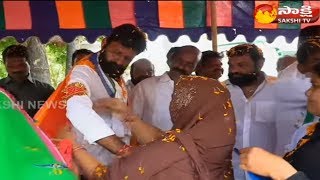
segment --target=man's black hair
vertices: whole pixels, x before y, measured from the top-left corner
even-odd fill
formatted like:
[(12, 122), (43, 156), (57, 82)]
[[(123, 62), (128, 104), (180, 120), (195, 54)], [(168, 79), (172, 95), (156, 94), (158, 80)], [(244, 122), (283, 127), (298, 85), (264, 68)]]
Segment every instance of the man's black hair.
[(320, 52), (320, 39), (309, 39), (300, 45), (297, 52), (297, 60), (299, 64), (305, 64), (307, 61), (310, 55)]
[(300, 45), (301, 45), (306, 41), (310, 39), (319, 39), (320, 41), (320, 25), (315, 25), (311, 26), (308, 26), (300, 30), (298, 44), (298, 49)]
[(29, 55), (27, 49), (28, 48), (22, 45), (11, 45), (7, 47), (2, 53), (3, 62), (5, 63), (8, 57), (9, 58), (14, 57), (25, 58), (29, 63)]
[(87, 49), (79, 49), (75, 51), (72, 55), (72, 64), (74, 64), (75, 59), (77, 56), (82, 54), (87, 55), (94, 53), (93, 52)]
[(215, 51), (209, 51), (211, 50), (202, 52), (202, 55), (200, 60), (198, 64), (199, 65), (207, 65), (209, 61), (210, 62), (212, 59), (216, 59), (221, 60), (223, 58), (223, 54), (221, 53), (219, 53)]
[(255, 63), (256, 63), (260, 60), (264, 60), (264, 58), (262, 50), (255, 45), (253, 44), (241, 44), (234, 47), (232, 47), (228, 52), (227, 50), (227, 55), (230, 59), (230, 57), (238, 56), (242, 56), (248, 54)]
[(131, 48), (138, 54), (142, 52), (146, 49), (146, 37), (145, 33), (135, 26), (131, 24), (123, 24), (119, 26), (118, 26), (113, 29), (111, 34), (107, 39), (107, 43), (106, 45), (110, 44), (112, 42), (119, 42), (124, 46), (128, 48)]

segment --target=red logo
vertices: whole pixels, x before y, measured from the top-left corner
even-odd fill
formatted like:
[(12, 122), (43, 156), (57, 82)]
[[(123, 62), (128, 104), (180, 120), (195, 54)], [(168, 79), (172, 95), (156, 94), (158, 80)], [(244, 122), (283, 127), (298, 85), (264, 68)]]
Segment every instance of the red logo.
[(273, 23), (292, 23), (296, 24), (303, 23), (312, 23), (316, 22), (319, 18), (319, 8), (317, 7), (312, 7), (308, 5), (301, 6), (301, 8), (292, 8), (288, 6), (286, 6), (280, 7), (276, 9), (276, 8), (268, 4), (262, 4), (258, 6), (257, 6), (255, 10), (255, 14), (254, 15), (257, 22), (266, 24)]

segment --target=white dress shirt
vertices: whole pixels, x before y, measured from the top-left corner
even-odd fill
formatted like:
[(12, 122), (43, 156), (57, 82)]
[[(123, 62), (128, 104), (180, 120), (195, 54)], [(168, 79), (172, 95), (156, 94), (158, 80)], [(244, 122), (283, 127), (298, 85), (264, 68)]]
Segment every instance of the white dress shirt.
[[(95, 143), (96, 141), (114, 134), (121, 138), (124, 142), (129, 143), (130, 137), (130, 132), (116, 116), (115, 114), (105, 113), (96, 113), (92, 108), (94, 101), (103, 98), (110, 97), (107, 92), (98, 74), (94, 70), (87, 66), (83, 65), (76, 65), (73, 69), (70, 75), (70, 79), (68, 84), (78, 82), (84, 85), (87, 91), (87, 95), (83, 95), (81, 96), (77, 95), (73, 96), (67, 101), (66, 114), (68, 118), (71, 122), (74, 127), (74, 130), (76, 134), (78, 143), (83, 144), (90, 154), (94, 156), (98, 160), (108, 166), (112, 161), (115, 156), (107, 150), (101, 146)], [(122, 90), (116, 81), (114, 81), (116, 92), (115, 98), (119, 98), (126, 102), (126, 99), (122, 95)]]
[(278, 73), (278, 78), (283, 79), (295, 77), (301, 77), (302, 74), (298, 71), (297, 67), (298, 63), (296, 60), (295, 62), (291, 64), (284, 69)]
[(174, 88), (174, 82), (170, 78), (166, 72), (161, 76), (157, 76), (148, 78), (142, 81), (136, 85), (132, 91), (131, 97), (130, 101), (129, 101), (132, 107), (133, 111), (145, 121), (153, 125), (154, 126), (166, 131), (171, 129), (173, 125), (170, 114), (169, 108)]
[(275, 98), (277, 102), (276, 116), (277, 128), (277, 143), (276, 154), (283, 156), (290, 149), (292, 137), (295, 131), (302, 126), (307, 113), (307, 98), (305, 92), (311, 87), (310, 78), (307, 77), (299, 72), (297, 68), (297, 62), (295, 62), (282, 71), (278, 81), (275, 85)]
[[(273, 98), (273, 84), (266, 79), (263, 83), (262, 82), (251, 97), (247, 99), (244, 94), (240, 87), (233, 85), (228, 81), (226, 81), (226, 85), (229, 90), (231, 94), (231, 98), (233, 105), (235, 113), (237, 129), (235, 148), (241, 149), (247, 147), (255, 146), (260, 147), (270, 152), (274, 152), (276, 143), (276, 125), (274, 119), (274, 111), (276, 106), (275, 102)], [(240, 166), (239, 155), (233, 152), (233, 156), (232, 160), (234, 172), (234, 176), (236, 180), (242, 180), (247, 178), (243, 170), (240, 169), (239, 164)]]
[(297, 145), (301, 138), (305, 136), (307, 132), (307, 128), (311, 125), (317, 122), (312, 122), (310, 123), (305, 124), (295, 131), (291, 139), (291, 140), (290, 144), (286, 146), (286, 152), (292, 151)]
[(128, 91), (128, 97), (132, 96), (131, 95), (131, 92), (135, 85), (133, 84), (131, 80), (128, 80), (126, 83), (127, 93)]

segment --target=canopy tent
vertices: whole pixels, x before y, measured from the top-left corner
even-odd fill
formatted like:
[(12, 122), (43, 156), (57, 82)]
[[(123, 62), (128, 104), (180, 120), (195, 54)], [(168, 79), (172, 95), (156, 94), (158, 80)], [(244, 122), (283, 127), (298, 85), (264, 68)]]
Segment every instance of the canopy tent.
[[(182, 35), (188, 35), (193, 42), (196, 42), (202, 34), (207, 33), (210, 40), (210, 32), (211, 20), (210, 1), (189, 1), (185, 0), (179, 1), (110, 1), (105, 0), (99, 1), (91, 1), (87, 0), (79, 1), (28, 1), (0, 1), (0, 39), (7, 36), (13, 36), (20, 42), (25, 40), (31, 36), (36, 36), (40, 38), (42, 42), (46, 42), (55, 35), (60, 35), (66, 42), (70, 42), (77, 36), (82, 35), (86, 37), (89, 42), (95, 41), (98, 36), (110, 34), (111, 28), (124, 23), (131, 23), (137, 25), (147, 33), (150, 40), (153, 40), (162, 34), (166, 35), (171, 42), (175, 41)], [(253, 16), (255, 7), (261, 4), (271, 4), (278, 6), (300, 7), (304, 4), (320, 7), (320, 2), (316, 1), (216, 1), (216, 22), (218, 29), (218, 33), (224, 33), (229, 41), (231, 41), (241, 34), (245, 36), (248, 42), (252, 42), (257, 36), (265, 36), (268, 42), (272, 42), (277, 37), (282, 35), (286, 37), (287, 42), (291, 42), (298, 35), (300, 28), (311, 24), (271, 24), (265, 25), (255, 22)], [(312, 24), (320, 24), (319, 20)]]

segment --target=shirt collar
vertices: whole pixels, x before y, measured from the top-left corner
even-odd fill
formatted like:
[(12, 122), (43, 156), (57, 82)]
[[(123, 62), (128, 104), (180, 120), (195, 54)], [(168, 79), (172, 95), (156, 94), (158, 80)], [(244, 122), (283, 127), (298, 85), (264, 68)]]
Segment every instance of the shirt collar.
[(30, 73), (27, 78), (31, 83), (34, 83), (34, 81), (31, 76)]
[(162, 82), (166, 82), (173, 81), (173, 79), (172, 81), (168, 74), (168, 72), (165, 72), (162, 76), (161, 74), (159, 81)]
[[(9, 75), (5, 78), (4, 82), (7, 84), (13, 81), (13, 80)], [(30, 73), (27, 78), (28, 81), (32, 83), (34, 83), (34, 81), (31, 76)]]
[(133, 81), (129, 80), (127, 82), (127, 86), (134, 87), (135, 85), (131, 82)]
[(8, 84), (11, 80), (12, 79), (8, 76), (7, 76), (4, 81), (5, 84)]

